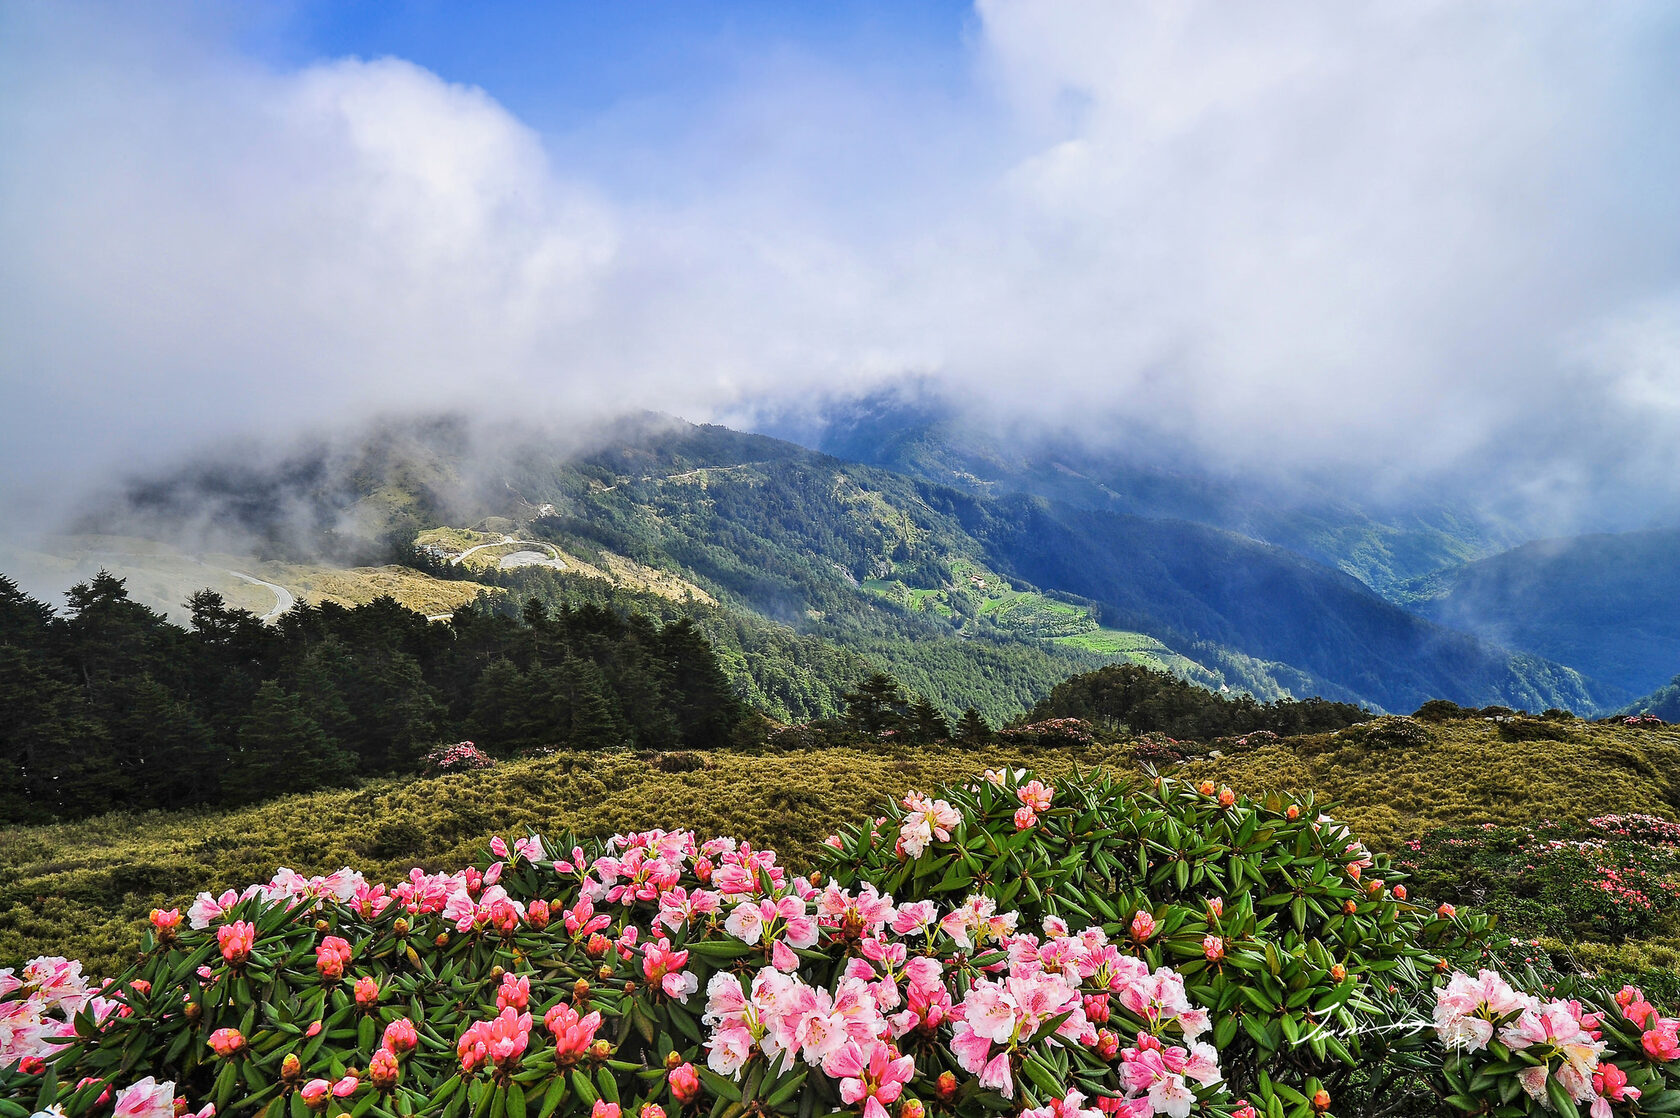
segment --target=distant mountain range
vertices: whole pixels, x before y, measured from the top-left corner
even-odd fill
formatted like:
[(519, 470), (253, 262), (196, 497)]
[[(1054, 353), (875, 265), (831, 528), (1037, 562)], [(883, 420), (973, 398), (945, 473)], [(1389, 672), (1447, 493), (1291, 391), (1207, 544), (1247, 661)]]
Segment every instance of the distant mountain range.
[(1026, 493), (1074, 507), (1203, 524), (1274, 544), (1349, 574), (1388, 597), (1406, 580), (1501, 551), (1523, 539), (1518, 528), (1482, 511), (1446, 505), (1397, 502), (1394, 509), (1362, 507), (1322, 487), (1162, 465), (1168, 456), (1159, 446), (1092, 441), (1076, 433), (1059, 435), (977, 419), (944, 399), (898, 389), (838, 404), (784, 426), (785, 434), (832, 455), (983, 495)]
[(1646, 693), (1668, 682), (1680, 669), (1680, 529), (1667, 529), (1534, 541), (1509, 551), (1408, 581), (1399, 590), (1417, 613), (1498, 644), (1566, 663), (1597, 679), (1612, 682), (1631, 696)]
[(346, 557), (401, 542), (437, 525), (519, 526), (523, 537), (550, 540), (575, 556), (607, 552), (684, 578), (716, 598), (724, 611), (846, 648), (890, 668), (949, 710), (964, 707), (964, 690), (1007, 662), (1017, 674), (1014, 704), (1059, 662), (1067, 674), (1106, 660), (1128, 659), (1165, 666), (1208, 686), (1251, 691), (1261, 698), (1318, 695), (1402, 712), (1435, 697), (1466, 704), (1602, 711), (1636, 693), (1528, 648), (1412, 613), (1372, 588), (1409, 586), (1419, 572), (1497, 548), (1500, 528), (1446, 512), (1384, 518), (1329, 501), (1267, 507), (1264, 492), (1151, 472), (1085, 451), (1008, 450), (934, 415), (919, 425), (860, 412), (813, 437), (828, 453), (772, 437), (648, 416), (625, 420), (581, 450), (518, 431), (488, 439), (455, 421), (387, 426), (352, 444), (323, 444), (266, 467), (210, 462), (134, 486), (106, 519), (231, 525), (272, 549), (312, 548)]

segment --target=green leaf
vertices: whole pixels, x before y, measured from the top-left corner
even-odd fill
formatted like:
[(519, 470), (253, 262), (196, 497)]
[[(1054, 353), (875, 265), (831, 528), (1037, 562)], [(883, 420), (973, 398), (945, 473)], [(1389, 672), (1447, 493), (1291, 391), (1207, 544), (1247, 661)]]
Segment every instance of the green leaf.
[(696, 1069), (699, 1077), (710, 1091), (721, 1098), (738, 1103), (742, 1101), (742, 1095), (736, 1084), (713, 1072), (708, 1068), (696, 1065)]
[(566, 1076), (557, 1076), (550, 1084), (544, 1095), (539, 1109), (537, 1118), (549, 1118), (559, 1106), (564, 1097), (567, 1083)]

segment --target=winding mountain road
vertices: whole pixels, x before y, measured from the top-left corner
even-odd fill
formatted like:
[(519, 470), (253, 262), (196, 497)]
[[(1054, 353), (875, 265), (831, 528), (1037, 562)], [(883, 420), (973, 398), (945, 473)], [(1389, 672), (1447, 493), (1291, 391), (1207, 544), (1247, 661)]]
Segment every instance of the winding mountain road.
[(246, 582), (267, 588), (275, 594), (276, 602), (275, 608), (260, 618), (263, 623), (273, 622), (292, 608), (296, 600), (293, 594), (284, 587), (239, 571), (227, 570), (227, 573)]
[(519, 540), (507, 534), (498, 542), (477, 545), (464, 551), (449, 561), (454, 565), (459, 565), (468, 557), (476, 552), (489, 548), (513, 545), (546, 549), (550, 554), (552, 562), (560, 569), (565, 569), (566, 565), (557, 548), (545, 542), (537, 541)]

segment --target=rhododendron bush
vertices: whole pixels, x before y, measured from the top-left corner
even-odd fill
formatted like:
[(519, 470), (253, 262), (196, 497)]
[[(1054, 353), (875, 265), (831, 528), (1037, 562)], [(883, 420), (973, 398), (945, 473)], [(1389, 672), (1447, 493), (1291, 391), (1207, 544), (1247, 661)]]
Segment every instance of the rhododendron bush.
[(200, 897), (187, 911), (155, 911), (140, 960), (112, 982), (91, 983), (71, 961), (44, 959), (0, 977), (0, 1115), (31, 1113), (14, 1098), (63, 1114), (465, 1115), (511, 1118), (862, 1113), (869, 1118), (1004, 1114), (1065, 1118), (1326, 1113), (1398, 1076), (1428, 1083), (1447, 1105), (1518, 1114), (1590, 1103), (1595, 1116), (1680, 1110), (1668, 1078), (1676, 1027), (1630, 989), (1613, 1014), (1451, 973), (1452, 961), (1476, 956), (1486, 920), (1412, 904), (1396, 874), (1310, 801), (1250, 801), (1221, 788), (1162, 780), (1136, 791), (1097, 774), (1052, 785), (1013, 771), (900, 799), (872, 825), (831, 837), (818, 873), (795, 875), (768, 849), (658, 830), (587, 842), (559, 836), (495, 840), (480, 865), (378, 885), (349, 870), (314, 878), (283, 871), (265, 884)]

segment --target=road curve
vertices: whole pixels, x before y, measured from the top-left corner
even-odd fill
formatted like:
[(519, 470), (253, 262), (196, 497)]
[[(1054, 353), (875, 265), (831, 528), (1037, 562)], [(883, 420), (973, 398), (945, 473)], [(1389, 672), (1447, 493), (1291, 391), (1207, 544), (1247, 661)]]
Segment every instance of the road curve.
[(276, 607), (260, 619), (265, 623), (276, 620), (294, 606), (295, 598), (291, 592), (281, 586), (239, 571), (228, 570), (227, 573), (246, 582), (267, 588), (276, 595)]
[(450, 559), (451, 565), (459, 565), (469, 556), (479, 551), (489, 548), (513, 545), (544, 548), (549, 552), (554, 563), (563, 571), (567, 567), (557, 548), (543, 541), (520, 540), (510, 535), (504, 535), (501, 541), (473, 546)]

